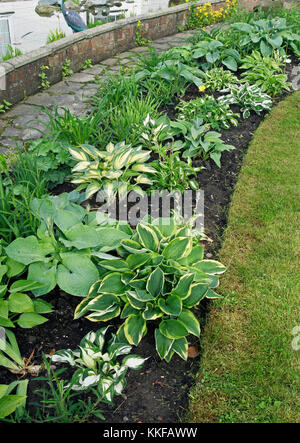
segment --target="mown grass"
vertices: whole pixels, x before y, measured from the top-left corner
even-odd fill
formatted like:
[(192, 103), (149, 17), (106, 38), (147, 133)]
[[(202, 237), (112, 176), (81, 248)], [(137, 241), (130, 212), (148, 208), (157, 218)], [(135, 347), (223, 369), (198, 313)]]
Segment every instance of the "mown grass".
[(224, 296), (223, 300), (212, 305), (202, 339), (203, 355), (200, 372), (197, 376), (196, 384), (190, 395), (190, 422), (300, 422), (300, 351), (292, 348), (293, 328), (300, 325), (300, 263), (299, 259), (300, 243), (300, 92), (298, 91), (276, 106), (256, 132), (249, 148), (231, 203), (228, 224), (219, 258), (229, 268), (221, 280), (220, 292)]

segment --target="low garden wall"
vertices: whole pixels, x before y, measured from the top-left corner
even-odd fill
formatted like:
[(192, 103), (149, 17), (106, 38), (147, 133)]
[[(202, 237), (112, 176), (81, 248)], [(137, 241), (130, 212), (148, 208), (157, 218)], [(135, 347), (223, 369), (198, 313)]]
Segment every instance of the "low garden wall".
[[(39, 91), (41, 80), (39, 76), (42, 66), (49, 66), (47, 77), (50, 83), (54, 84), (62, 79), (62, 64), (67, 59), (71, 60), (70, 68), (75, 72), (79, 71), (85, 60), (91, 59), (93, 63), (97, 63), (136, 46), (136, 32), (138, 20), (143, 23), (143, 36), (152, 40), (178, 33), (178, 28), (185, 26), (189, 9), (189, 4), (184, 4), (144, 16), (125, 19), (80, 32), (71, 36), (67, 37), (28, 53), (11, 59), (4, 63), (0, 63), (0, 76), (5, 76), (5, 89), (0, 91), (0, 104), (5, 100), (15, 104), (21, 101), (26, 97)], [(215, 0), (209, 0), (215, 10), (225, 6), (225, 1)], [(201, 5), (208, 1), (197, 2)]]

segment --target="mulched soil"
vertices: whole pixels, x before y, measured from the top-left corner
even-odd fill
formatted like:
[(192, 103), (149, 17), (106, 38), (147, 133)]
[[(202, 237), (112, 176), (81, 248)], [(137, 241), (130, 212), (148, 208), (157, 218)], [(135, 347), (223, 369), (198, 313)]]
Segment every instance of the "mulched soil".
[[(122, 396), (115, 397), (115, 407), (104, 405), (103, 409), (106, 423), (175, 423), (185, 419), (188, 406), (188, 393), (193, 383), (193, 377), (199, 369), (201, 354), (201, 343), (193, 336), (189, 336), (189, 343), (196, 355), (185, 362), (175, 355), (169, 364), (161, 360), (155, 350), (153, 325), (148, 326), (148, 333), (134, 352), (148, 358), (141, 370), (128, 372), (127, 384)], [(223, 153), (220, 168), (210, 161), (204, 163), (205, 169), (198, 174), (198, 181), (205, 194), (205, 232), (214, 242), (206, 244), (206, 258), (217, 258), (223, 232), (226, 225), (229, 204), (248, 145), (255, 131), (264, 118), (265, 114), (259, 116), (253, 113), (247, 120), (240, 119), (238, 126), (222, 131), (222, 139), (227, 143), (235, 146), (235, 150)], [(80, 301), (79, 298), (71, 296), (57, 289), (43, 299), (52, 303), (55, 309), (53, 313), (48, 315), (49, 322), (33, 329), (16, 329), (15, 333), (23, 356), (28, 357), (34, 349), (34, 360), (37, 364), (41, 363), (42, 353), (48, 354), (54, 350), (70, 348), (75, 349), (84, 335), (91, 330), (98, 330), (104, 324), (92, 323), (84, 319), (73, 321), (74, 309)], [(199, 319), (203, 330), (209, 303), (205, 301), (193, 311)], [(38, 399), (35, 393), (41, 382), (30, 380), (28, 404)], [(0, 379), (2, 384), (14, 381), (17, 377), (0, 367)], [(191, 86), (187, 91), (185, 99), (191, 99), (199, 96), (198, 88)], [(57, 187), (56, 193), (71, 191), (71, 185)], [(121, 324), (117, 318), (113, 324), (116, 328)], [(287, 94), (276, 98), (276, 102), (282, 100)], [(194, 166), (199, 166), (201, 162), (194, 160)], [(34, 415), (34, 408), (29, 407), (30, 413)], [(172, 107), (165, 110), (171, 115)], [(290, 65), (287, 72), (290, 73), (292, 66)], [(101, 421), (95, 418), (90, 421)]]

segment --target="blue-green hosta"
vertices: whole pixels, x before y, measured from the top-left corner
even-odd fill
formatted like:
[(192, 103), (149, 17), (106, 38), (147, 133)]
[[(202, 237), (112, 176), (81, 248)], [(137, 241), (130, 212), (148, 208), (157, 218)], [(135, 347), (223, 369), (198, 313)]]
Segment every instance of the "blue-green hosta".
[(108, 144), (105, 151), (101, 151), (90, 145), (82, 145), (78, 147), (69, 149), (72, 156), (78, 163), (73, 169), (73, 183), (80, 185), (78, 190), (85, 189), (87, 199), (102, 189), (110, 201), (115, 196), (117, 191), (122, 195), (122, 189), (125, 193), (131, 190), (138, 192), (143, 192), (138, 184), (153, 184), (148, 174), (156, 174), (155, 169), (148, 165), (143, 164), (150, 158), (150, 151), (142, 150), (142, 146), (134, 148), (122, 142), (115, 145), (111, 143)]
[(85, 316), (92, 321), (108, 321), (118, 316), (125, 320), (118, 332), (119, 339), (128, 341), (132, 345), (138, 345), (142, 338), (147, 332), (147, 321), (157, 321), (158, 326), (155, 332), (156, 345), (157, 351), (161, 358), (169, 361), (175, 352), (186, 360), (188, 344), (187, 339), (188, 334), (200, 335), (200, 327), (197, 319), (190, 309), (196, 306), (204, 298), (216, 298), (220, 297), (213, 291), (219, 284), (219, 275), (225, 272), (225, 267), (217, 261), (204, 259), (204, 247), (200, 244), (201, 236), (197, 235), (193, 236), (193, 232), (189, 226), (177, 226), (173, 219), (154, 219), (151, 223), (140, 223), (130, 239), (121, 240), (122, 250), (118, 258), (112, 258), (98, 262), (102, 269), (106, 269), (106, 273), (91, 288), (88, 295), (77, 307), (74, 314), (75, 319)]
[[(78, 368), (73, 374), (69, 384), (73, 390), (80, 391), (88, 390), (93, 387), (97, 387), (100, 394), (106, 402), (112, 403), (114, 396), (121, 394), (126, 384), (125, 377), (128, 369), (140, 369), (143, 365), (146, 359), (134, 354), (129, 354), (132, 348), (128, 343), (121, 343), (117, 341), (117, 337), (113, 334), (109, 342), (105, 345), (105, 335), (109, 326), (94, 332), (90, 332), (84, 336), (80, 343), (79, 349), (74, 351), (69, 349), (57, 351), (52, 357), (52, 362), (61, 363), (66, 363), (74, 368)], [(126, 355), (120, 363), (117, 357)]]
[(9, 258), (23, 267), (24, 274), (28, 270), (27, 279), (41, 284), (39, 288), (31, 289), (33, 294), (37, 297), (49, 293), (58, 285), (60, 289), (74, 296), (86, 297), (91, 286), (99, 279), (101, 272), (96, 264), (99, 257), (119, 246), (121, 240), (130, 238), (132, 231), (128, 226), (116, 225), (102, 225), (95, 212), (91, 213), (75, 202), (79, 197), (78, 192), (52, 197), (46, 197), (42, 199), (35, 199), (32, 204), (32, 211), (42, 221), (36, 235), (16, 239), (5, 248), (6, 253)]

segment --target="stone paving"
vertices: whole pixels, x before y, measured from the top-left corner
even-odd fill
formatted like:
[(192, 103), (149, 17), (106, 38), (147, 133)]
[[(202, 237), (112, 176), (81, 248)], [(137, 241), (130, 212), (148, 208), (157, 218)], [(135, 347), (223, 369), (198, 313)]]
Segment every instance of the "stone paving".
[[(50, 110), (57, 106), (65, 108), (77, 116), (84, 116), (87, 110), (89, 98), (95, 94), (99, 86), (96, 81), (104, 79), (110, 74), (117, 72), (122, 68), (128, 68), (134, 66), (138, 53), (148, 53), (148, 47), (136, 47), (129, 51), (119, 54), (83, 71), (76, 73), (46, 90), (29, 97), (13, 107), (10, 111), (0, 115), (0, 152), (9, 154), (15, 147), (22, 148), (24, 143), (42, 137), (41, 130), (45, 131), (45, 127), (42, 122), (47, 123), (48, 119), (46, 114), (41, 112), (41, 108), (45, 107)], [(149, 46), (154, 48), (160, 53), (170, 48), (185, 44), (188, 37), (192, 36), (192, 32), (180, 33), (151, 42)]]
[[(117, 72), (122, 68), (131, 67), (135, 64), (137, 57), (137, 53), (148, 53), (148, 47), (137, 47), (130, 50), (103, 61), (99, 64), (78, 73), (76, 73), (64, 80), (52, 86), (48, 90), (36, 94), (27, 98), (15, 106), (9, 111), (0, 115), (0, 152), (8, 154), (17, 146), (22, 149), (25, 142), (40, 138), (42, 135), (40, 131), (45, 131), (45, 127), (42, 123), (47, 123), (48, 119), (46, 114), (40, 111), (45, 107), (50, 110), (58, 106), (69, 110), (74, 114), (78, 116), (84, 116), (87, 110), (89, 98), (97, 92), (98, 85), (97, 80), (105, 79), (109, 73)], [(180, 46), (186, 43), (187, 38), (191, 36), (193, 31), (180, 33), (151, 42), (150, 46), (154, 48), (160, 53), (172, 47)], [(296, 66), (293, 71), (293, 77), (292, 82), (294, 89), (300, 90), (300, 67)]]

